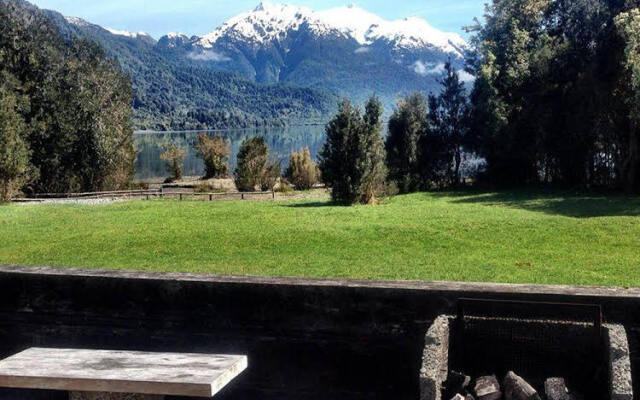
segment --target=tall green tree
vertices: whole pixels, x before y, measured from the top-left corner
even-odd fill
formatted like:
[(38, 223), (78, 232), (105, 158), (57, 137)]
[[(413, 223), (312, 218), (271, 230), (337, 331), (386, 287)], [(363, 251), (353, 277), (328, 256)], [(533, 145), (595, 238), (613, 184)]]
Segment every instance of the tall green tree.
[(417, 190), (422, 186), (422, 180), (419, 161), (419, 143), (422, 138), (428, 135), (427, 108), (427, 100), (421, 93), (415, 93), (399, 101), (388, 123), (388, 133), (385, 145), (386, 149), (387, 166), (389, 171), (389, 179), (396, 183), (401, 193), (405, 193)]
[(320, 168), (324, 182), (331, 188), (333, 201), (348, 204), (374, 204), (377, 198), (384, 194), (386, 189), (386, 168), (384, 164), (385, 157), (382, 136), (382, 105), (376, 97), (372, 97), (367, 102), (364, 115), (346, 99), (339, 106), (339, 111), (329, 123), (326, 128), (327, 140), (320, 154)]
[(26, 125), (19, 111), (24, 105), (24, 99), (21, 100), (12, 86), (17, 80), (5, 72), (0, 72), (0, 202), (8, 201), (27, 183), (35, 177), (35, 173), (29, 161), (30, 151), (24, 135)]
[(386, 155), (384, 142), (382, 134), (383, 126), (382, 118), (384, 110), (381, 101), (376, 96), (372, 96), (367, 102), (365, 106), (365, 112), (363, 116), (362, 127), (358, 142), (357, 148), (358, 152), (356, 162), (357, 175), (360, 177), (360, 185), (358, 202), (365, 204), (376, 204), (376, 198), (385, 193), (387, 184), (387, 176), (388, 172), (385, 163)]
[(458, 73), (449, 61), (445, 65), (445, 73), (441, 83), (442, 88), (438, 97), (430, 96), (429, 101), (429, 109), (430, 135), (435, 136), (437, 141), (444, 145), (445, 152), (439, 156), (449, 159), (447, 168), (451, 184), (456, 185), (460, 183), (460, 169), (465, 146), (468, 134), (468, 117), (469, 111), (465, 85), (460, 80)]
[(625, 74), (628, 78), (627, 83), (631, 93), (627, 98), (627, 103), (629, 106), (629, 119), (628, 148), (621, 169), (626, 181), (626, 189), (630, 192), (640, 192), (640, 8), (634, 8), (626, 12), (622, 13), (617, 16), (615, 20), (619, 33), (625, 39), (624, 62)]

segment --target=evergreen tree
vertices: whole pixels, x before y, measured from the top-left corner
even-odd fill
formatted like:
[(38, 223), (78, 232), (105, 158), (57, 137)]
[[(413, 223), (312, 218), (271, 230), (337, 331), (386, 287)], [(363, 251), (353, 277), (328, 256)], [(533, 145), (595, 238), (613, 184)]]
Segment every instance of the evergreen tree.
[(19, 111), (22, 102), (14, 92), (12, 86), (16, 80), (6, 72), (0, 72), (0, 202), (9, 201), (24, 185), (35, 177), (34, 172), (29, 162), (30, 151), (24, 137), (25, 123)]
[(396, 183), (401, 193), (407, 193), (418, 189), (423, 185), (420, 171), (418, 146), (421, 139), (428, 134), (427, 111), (427, 103), (425, 98), (422, 94), (416, 93), (399, 101), (388, 123), (388, 135), (386, 141), (386, 156), (390, 179)]
[(381, 121), (382, 113), (382, 107), (380, 102), (376, 97), (372, 97), (367, 103), (364, 117), (357, 107), (353, 107), (347, 99), (339, 105), (339, 111), (329, 123), (326, 128), (327, 140), (320, 154), (320, 168), (324, 182), (332, 189), (332, 197), (334, 201), (346, 204), (372, 204), (376, 202), (376, 198), (384, 194), (386, 183), (386, 169), (384, 165), (384, 151), (381, 133), (382, 129)]
[(451, 184), (456, 185), (460, 183), (460, 170), (468, 129), (468, 105), (464, 83), (460, 81), (458, 73), (453, 67), (450, 61), (445, 66), (445, 75), (441, 81), (442, 89), (438, 97), (429, 96), (429, 109), (430, 135), (437, 137), (437, 141), (444, 144), (446, 157), (449, 161), (447, 166)]
[(342, 203), (351, 204), (357, 200), (357, 190), (358, 182), (354, 182), (355, 176), (353, 157), (355, 146), (355, 140), (361, 125), (361, 114), (359, 110), (353, 107), (349, 100), (344, 100), (339, 105), (338, 111), (328, 124), (326, 128), (326, 141), (320, 153), (320, 168), (324, 182), (331, 190), (333, 200)]
[(268, 170), (269, 149), (263, 137), (255, 137), (243, 141), (240, 148), (237, 158), (237, 166), (235, 170), (235, 183), (239, 191), (251, 191), (268, 186), (268, 179), (274, 172), (273, 166)]
[(358, 176), (361, 176), (358, 202), (366, 204), (375, 204), (376, 198), (384, 194), (386, 190), (387, 169), (385, 163), (386, 156), (382, 134), (382, 121), (383, 109), (382, 104), (378, 98), (374, 96), (367, 101), (365, 108), (365, 113), (363, 117), (363, 126), (361, 130), (358, 146), (357, 162)]

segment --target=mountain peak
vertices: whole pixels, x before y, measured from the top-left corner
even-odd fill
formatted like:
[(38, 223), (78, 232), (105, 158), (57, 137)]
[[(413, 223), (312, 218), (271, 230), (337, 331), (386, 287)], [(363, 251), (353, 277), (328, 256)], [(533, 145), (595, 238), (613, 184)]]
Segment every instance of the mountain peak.
[(352, 39), (361, 45), (367, 46), (381, 40), (385, 41), (399, 49), (408, 49), (433, 48), (462, 57), (461, 52), (469, 47), (459, 34), (440, 31), (421, 18), (414, 16), (394, 21), (387, 20), (354, 4), (315, 12), (309, 8), (263, 1), (254, 10), (240, 14), (230, 19), (217, 29), (201, 38), (200, 43), (204, 48), (212, 48), (220, 38), (250, 42), (255, 45), (282, 40), (305, 25), (315, 34), (324, 36), (338, 34), (348, 39)]

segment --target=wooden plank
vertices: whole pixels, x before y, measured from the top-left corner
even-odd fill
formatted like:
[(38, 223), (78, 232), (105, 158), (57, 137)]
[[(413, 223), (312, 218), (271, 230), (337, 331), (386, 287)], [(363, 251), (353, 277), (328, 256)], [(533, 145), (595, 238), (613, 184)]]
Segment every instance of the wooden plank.
[(32, 348), (0, 361), (0, 387), (78, 391), (151, 394), (204, 397), (211, 397), (247, 368), (247, 357), (240, 355), (199, 354), (191, 353), (161, 353), (97, 350)]

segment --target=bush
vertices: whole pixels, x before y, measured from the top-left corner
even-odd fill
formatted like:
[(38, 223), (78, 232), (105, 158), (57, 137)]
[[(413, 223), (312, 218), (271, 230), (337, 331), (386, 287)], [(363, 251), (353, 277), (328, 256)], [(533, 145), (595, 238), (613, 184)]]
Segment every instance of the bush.
[(218, 136), (211, 138), (205, 134), (200, 134), (195, 147), (197, 151), (197, 156), (203, 160), (205, 165), (205, 179), (209, 179), (214, 178), (218, 179), (227, 177), (229, 172), (229, 156), (231, 152), (227, 142), (222, 138)]
[(270, 163), (266, 165), (264, 173), (261, 182), (261, 189), (264, 191), (273, 191), (276, 185), (282, 174), (280, 164), (273, 162), (275, 163)]
[(170, 145), (167, 149), (160, 157), (163, 160), (168, 162), (168, 170), (172, 175), (169, 180), (173, 182), (182, 179), (183, 175), (183, 160), (186, 154), (184, 150), (174, 145)]
[(294, 192), (292, 185), (286, 179), (282, 178), (279, 183), (279, 184), (275, 190), (277, 192), (285, 194), (290, 194)]
[(237, 159), (237, 166), (234, 173), (236, 186), (240, 191), (254, 191), (257, 187), (262, 188), (264, 179), (266, 174), (269, 150), (267, 145), (262, 137), (255, 137), (243, 141), (240, 148)]
[(289, 166), (286, 172), (287, 177), (296, 189), (301, 190), (310, 190), (318, 181), (318, 169), (315, 163), (312, 161), (309, 148), (307, 147), (302, 149), (297, 153), (291, 153)]

